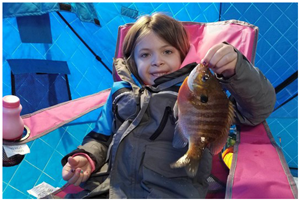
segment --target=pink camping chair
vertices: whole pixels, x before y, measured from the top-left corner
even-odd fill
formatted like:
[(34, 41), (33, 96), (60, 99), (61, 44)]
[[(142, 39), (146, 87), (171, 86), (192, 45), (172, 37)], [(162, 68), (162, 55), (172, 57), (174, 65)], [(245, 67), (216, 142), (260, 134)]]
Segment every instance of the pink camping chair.
[[(230, 170), (227, 168), (219, 155), (214, 156), (213, 161), (212, 177), (214, 180), (211, 184), (207, 198), (267, 198), (298, 198), (297, 188), (281, 150), (273, 138), (267, 123), (264, 122), (256, 126), (241, 126), (237, 128), (237, 140), (234, 146), (232, 165)], [(206, 23), (184, 22), (185, 27), (189, 33), (191, 42), (195, 47), (200, 60), (212, 45), (225, 41), (233, 45), (245, 55), (250, 62), (254, 63), (255, 54), (258, 34), (258, 28), (255, 26), (242, 21), (230, 20), (220, 22)], [(25, 143), (40, 137), (77, 118), (88, 112), (100, 107), (104, 104), (110, 91), (109, 89), (95, 94), (67, 102), (51, 107), (23, 116), (24, 124), (30, 128), (31, 135), (26, 139), (18, 143)], [(125, 36), (132, 24), (128, 24), (119, 27), (118, 40), (115, 56), (117, 58), (122, 57), (122, 44)], [(82, 188), (67, 184), (49, 197), (59, 197), (63, 198), (68, 193), (76, 193), (81, 191)], [(113, 71), (114, 80), (119, 80), (118, 75)]]

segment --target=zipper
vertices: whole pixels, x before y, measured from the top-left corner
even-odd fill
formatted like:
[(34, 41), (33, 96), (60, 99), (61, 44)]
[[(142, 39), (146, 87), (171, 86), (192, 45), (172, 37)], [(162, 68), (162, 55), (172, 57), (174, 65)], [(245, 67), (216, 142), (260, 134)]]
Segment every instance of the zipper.
[[(172, 118), (173, 119), (172, 113), (172, 109), (170, 106), (166, 107), (161, 121), (161, 122), (156, 130), (149, 138), (149, 139), (153, 141), (154, 140), (159, 136), (165, 127), (168, 120), (168, 117), (171, 116), (171, 120)], [(173, 124), (173, 120), (172, 120), (172, 124)]]

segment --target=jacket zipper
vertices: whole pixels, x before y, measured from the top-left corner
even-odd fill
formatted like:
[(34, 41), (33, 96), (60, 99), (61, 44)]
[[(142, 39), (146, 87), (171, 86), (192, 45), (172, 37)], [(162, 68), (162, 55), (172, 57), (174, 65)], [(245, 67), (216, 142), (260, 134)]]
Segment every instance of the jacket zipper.
[[(168, 120), (168, 118), (170, 115), (172, 120), (173, 118), (172, 113), (172, 109), (169, 105), (167, 108), (166, 106), (161, 122), (156, 130), (149, 138), (149, 139), (153, 141), (154, 140), (159, 136), (165, 127)], [(173, 124), (173, 121), (172, 122)]]

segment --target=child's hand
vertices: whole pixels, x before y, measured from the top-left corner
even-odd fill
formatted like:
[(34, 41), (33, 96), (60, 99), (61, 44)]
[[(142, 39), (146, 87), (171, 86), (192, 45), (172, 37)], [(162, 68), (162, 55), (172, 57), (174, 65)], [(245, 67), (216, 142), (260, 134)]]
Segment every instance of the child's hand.
[(64, 167), (63, 166), (62, 175), (63, 179), (69, 183), (74, 185), (77, 186), (82, 182), (84, 182), (90, 177), (91, 171), (91, 166), (88, 160), (85, 156), (81, 156), (77, 155), (77, 156), (68, 158), (68, 161)]
[(208, 67), (212, 69), (215, 73), (223, 75), (223, 77), (228, 78), (234, 75), (237, 61), (237, 54), (234, 50), (234, 49), (231, 45), (223, 44), (225, 43), (221, 43), (216, 45), (215, 45), (209, 49), (205, 56), (201, 61), (204, 65), (208, 65)]

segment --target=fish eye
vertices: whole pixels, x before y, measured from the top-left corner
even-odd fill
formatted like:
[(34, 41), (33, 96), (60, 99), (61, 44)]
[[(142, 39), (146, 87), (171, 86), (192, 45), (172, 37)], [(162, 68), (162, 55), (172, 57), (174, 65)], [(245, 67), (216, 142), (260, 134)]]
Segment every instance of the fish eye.
[(209, 79), (209, 74), (205, 74), (202, 78), (202, 81), (205, 82)]
[(205, 95), (201, 94), (200, 97), (200, 101), (203, 103), (207, 103), (208, 101), (208, 97)]

